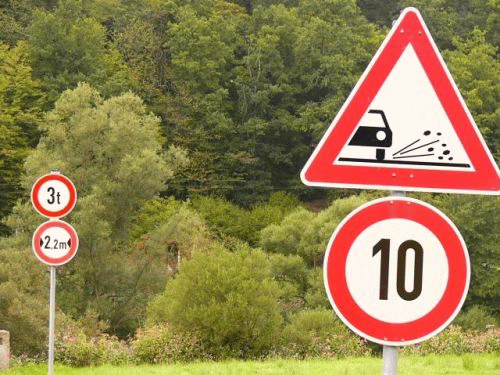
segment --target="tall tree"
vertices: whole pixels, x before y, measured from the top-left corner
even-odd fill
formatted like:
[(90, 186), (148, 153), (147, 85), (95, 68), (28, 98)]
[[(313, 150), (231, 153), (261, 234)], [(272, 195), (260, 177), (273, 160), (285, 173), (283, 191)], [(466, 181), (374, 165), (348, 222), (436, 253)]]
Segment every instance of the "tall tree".
[[(104, 100), (97, 91), (86, 84), (81, 84), (74, 90), (65, 92), (57, 102), (54, 110), (49, 113), (43, 125), (44, 134), (37, 148), (27, 159), (25, 185), (28, 189), (38, 177), (54, 169), (58, 169), (73, 180), (79, 195), (77, 206), (69, 219), (77, 230), (80, 238), (80, 247), (76, 258), (60, 271), (59, 307), (76, 318), (89, 309), (96, 311), (101, 319), (109, 321), (113, 332), (125, 335), (137, 328), (138, 318), (134, 313), (146, 303), (147, 293), (136, 299), (134, 292), (142, 277), (149, 277), (146, 269), (136, 269), (135, 256), (126, 251), (129, 237), (128, 232), (132, 225), (134, 216), (146, 201), (155, 196), (173, 174), (175, 167), (184, 160), (185, 154), (174, 147), (168, 154), (163, 152), (158, 119), (147, 112), (141, 100), (136, 96), (130, 93)], [(0, 243), (0, 253), (8, 260), (21, 253), (31, 258), (29, 235), (40, 220), (27, 203), (19, 202), (8, 221), (17, 237), (24, 239), (15, 249), (9, 249)], [(0, 280), (10, 280), (14, 275), (0, 275)]]
[(119, 54), (112, 44), (107, 42), (105, 28), (96, 20), (87, 14), (83, 2), (76, 0), (62, 0), (53, 11), (39, 11), (35, 13), (34, 19), (27, 31), (30, 35), (28, 49), (34, 76), (43, 82), (53, 103), (64, 90), (75, 88), (78, 82), (87, 82), (98, 88), (103, 95), (107, 97), (121, 93), (129, 87), (126, 75), (126, 68)]
[[(15, 49), (0, 43), (0, 187), (2, 191), (0, 198), (0, 219), (9, 213), (16, 201), (22, 194), (20, 183), (24, 160), (32, 147), (36, 146), (39, 136), (38, 126), (42, 116), (42, 110), (44, 103), (44, 96), (41, 90), (40, 84), (31, 78), (31, 69), (27, 61), (26, 46), (24, 42), (19, 42)], [(0, 228), (0, 234), (5, 235), (8, 229), (1, 223)]]
[[(192, 163), (185, 175), (188, 188), (209, 192), (217, 192), (232, 200), (247, 204), (262, 200), (274, 189), (299, 189), (298, 172), (318, 138), (353, 85), (380, 39), (377, 29), (366, 21), (353, 1), (303, 2), (299, 7), (286, 7), (282, 5), (256, 6), (250, 15), (242, 8), (219, 0), (206, 0), (196, 4), (180, 6), (172, 10), (176, 20), (167, 27), (165, 43), (168, 49), (170, 69), (175, 86), (188, 98), (182, 107), (184, 121), (165, 125), (167, 134), (171, 134), (191, 151)], [(353, 74), (345, 74), (345, 70), (352, 70)]]
[(23, 40), (29, 37), (26, 31), (26, 29), (32, 21), (34, 14), (38, 10), (47, 10), (54, 6), (57, 0), (3, 0), (0, 9), (0, 42), (1, 42), (14, 46), (19, 40)]

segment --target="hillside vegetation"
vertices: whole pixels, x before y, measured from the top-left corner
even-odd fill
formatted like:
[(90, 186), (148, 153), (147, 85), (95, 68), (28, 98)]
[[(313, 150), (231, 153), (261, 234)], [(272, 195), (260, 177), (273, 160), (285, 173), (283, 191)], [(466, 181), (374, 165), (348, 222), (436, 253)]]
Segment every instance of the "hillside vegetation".
[[(27, 0), (2, 2), (0, 12), (0, 329), (10, 330), (14, 355), (44, 356), (48, 321), (48, 271), (31, 252), (31, 236), (42, 220), (29, 203), (30, 188), (37, 178), (57, 168), (75, 183), (79, 198), (75, 209), (66, 219), (79, 231), (80, 247), (75, 260), (57, 270), (58, 347), (63, 359), (76, 364), (95, 350), (112, 353), (114, 348), (128, 358), (131, 350), (146, 361), (200, 358), (254, 358), (276, 355), (305, 357), (367, 355), (378, 350), (349, 332), (332, 313), (323, 288), (322, 263), (326, 244), (337, 224), (356, 207), (386, 193), (306, 188), (299, 180), (300, 170), (374, 54), (400, 10), (409, 5), (419, 8), (495, 160), (500, 159), (500, 1), (310, 0)], [(463, 312), (455, 321), (462, 329), (491, 334), (500, 323), (500, 202), (497, 197), (415, 194), (444, 211), (462, 232), (472, 259), (472, 281)]]

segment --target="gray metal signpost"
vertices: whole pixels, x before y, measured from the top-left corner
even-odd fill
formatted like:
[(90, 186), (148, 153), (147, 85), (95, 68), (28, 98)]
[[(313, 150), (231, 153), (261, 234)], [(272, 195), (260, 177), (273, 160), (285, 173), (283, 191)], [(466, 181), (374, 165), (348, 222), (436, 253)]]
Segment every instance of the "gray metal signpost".
[(49, 308), (49, 333), (48, 356), (48, 374), (52, 375), (54, 370), (55, 339), (55, 305), (56, 283), (56, 274), (57, 270), (55, 266), (50, 266), (50, 285)]
[(383, 370), (382, 375), (397, 375), (398, 359), (398, 348), (393, 346), (385, 345), (383, 347)]
[(32, 245), (34, 253), (38, 259), (49, 266), (50, 274), (48, 351), (48, 375), (53, 375), (54, 371), (55, 343), (55, 304), (57, 267), (69, 262), (76, 254), (78, 247), (78, 237), (74, 228), (69, 224), (58, 219), (69, 213), (74, 207), (76, 203), (76, 189), (71, 181), (56, 171), (43, 176), (36, 181), (31, 192), (31, 198), (34, 208), (42, 215), (50, 219), (39, 226), (35, 231), (32, 241)]

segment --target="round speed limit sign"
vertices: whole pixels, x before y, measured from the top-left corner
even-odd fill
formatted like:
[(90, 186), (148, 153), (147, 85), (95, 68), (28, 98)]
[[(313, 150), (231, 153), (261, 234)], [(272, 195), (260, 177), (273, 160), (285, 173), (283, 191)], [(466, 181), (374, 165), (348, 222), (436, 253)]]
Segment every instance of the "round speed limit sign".
[(417, 343), (433, 336), (445, 328), (458, 313), (466, 297), (470, 279), (470, 261), (464, 241), (454, 224), (440, 211), (428, 204), (414, 199), (398, 197), (389, 197), (370, 202), (360, 207), (344, 219), (334, 232), (328, 245), (324, 263), (324, 279), (326, 291), (333, 308), (346, 325), (362, 337), (379, 344), (399, 346)]

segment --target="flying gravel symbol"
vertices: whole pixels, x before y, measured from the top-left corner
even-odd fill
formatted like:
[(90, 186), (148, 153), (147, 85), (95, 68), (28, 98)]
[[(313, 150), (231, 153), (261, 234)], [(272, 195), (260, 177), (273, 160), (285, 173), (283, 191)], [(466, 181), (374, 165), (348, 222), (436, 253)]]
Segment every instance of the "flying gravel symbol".
[(403, 147), (397, 151), (392, 153), (391, 158), (386, 158), (385, 150), (393, 146), (393, 132), (390, 127), (385, 114), (383, 110), (375, 109), (370, 109), (367, 114), (380, 116), (382, 125), (372, 126), (359, 126), (348, 144), (350, 146), (374, 147), (376, 150), (375, 157), (340, 157), (338, 161), (373, 163), (414, 165), (427, 166), (439, 166), (469, 168), (471, 164), (455, 162), (451, 149), (441, 131), (433, 132), (430, 130), (425, 130), (417, 139), (413, 139)]

